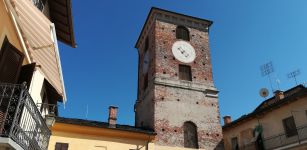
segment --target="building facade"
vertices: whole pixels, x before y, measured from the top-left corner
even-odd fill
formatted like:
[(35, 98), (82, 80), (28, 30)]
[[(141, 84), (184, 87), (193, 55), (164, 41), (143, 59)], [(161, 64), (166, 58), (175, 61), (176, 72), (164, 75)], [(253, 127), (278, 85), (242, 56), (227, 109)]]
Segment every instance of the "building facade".
[(212, 74), (212, 69), (209, 45), (209, 28), (212, 23), (211, 21), (164, 10), (157, 8), (152, 8), (147, 18), (135, 47), (137, 48), (139, 53), (138, 78), (138, 94), (135, 106), (135, 123), (136, 127), (152, 129), (157, 133), (155, 140), (155, 149), (183, 149), (187, 148), (198, 149), (218, 149), (222, 138), (222, 131), (220, 123), (219, 105), (218, 100), (217, 90), (214, 85)]
[(154, 140), (155, 134), (152, 130), (148, 130), (132, 126), (116, 124), (116, 118), (117, 107), (110, 107), (110, 116), (108, 122), (102, 122), (86, 120), (78, 119), (64, 118), (58, 117), (52, 129), (52, 134), (49, 145), (49, 150), (112, 150), (154, 150), (154, 145), (152, 141)]
[(236, 150), (240, 149), (247, 150), (271, 150), (276, 149), (280, 150), (285, 149), (291, 149), (302, 150), (307, 149), (307, 90), (302, 84), (284, 92), (280, 91), (276, 91), (274, 96), (264, 101), (252, 112), (232, 122), (230, 116), (224, 117), (223, 133), (225, 150)]
[(0, 105), (0, 149), (24, 149), (43, 150), (47, 149), (51, 132), (46, 121), (52, 121), (52, 117), (58, 113), (56, 108), (57, 102), (65, 102), (66, 98), (65, 89), (61, 66), (57, 39), (72, 47), (76, 47), (74, 36), (72, 23), (71, 4), (70, 0), (60, 1), (62, 0), (4, 0), (0, 2)]

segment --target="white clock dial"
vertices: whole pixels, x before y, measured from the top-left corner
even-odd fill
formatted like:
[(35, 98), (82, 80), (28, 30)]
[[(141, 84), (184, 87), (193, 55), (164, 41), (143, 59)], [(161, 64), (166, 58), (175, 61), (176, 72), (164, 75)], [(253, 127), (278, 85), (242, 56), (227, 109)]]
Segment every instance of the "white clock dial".
[(143, 65), (143, 74), (146, 74), (148, 72), (149, 62), (149, 52), (147, 51), (144, 56)]
[(184, 63), (189, 63), (193, 62), (196, 56), (195, 51), (192, 45), (187, 42), (183, 41), (178, 41), (174, 43), (172, 47), (172, 52), (176, 59)]

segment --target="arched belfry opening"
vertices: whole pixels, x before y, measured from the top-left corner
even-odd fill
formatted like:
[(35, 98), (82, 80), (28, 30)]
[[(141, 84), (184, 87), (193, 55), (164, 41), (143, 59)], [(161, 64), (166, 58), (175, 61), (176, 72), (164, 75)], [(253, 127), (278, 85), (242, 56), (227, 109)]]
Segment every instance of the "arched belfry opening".
[(182, 26), (178, 26), (176, 30), (176, 37), (177, 39), (181, 39), (186, 41), (190, 41), (190, 38), (189, 31), (186, 27)]
[(186, 122), (185, 122), (183, 126), (184, 132), (184, 147), (189, 148), (199, 148), (198, 145), (197, 127), (193, 122), (190, 121)]

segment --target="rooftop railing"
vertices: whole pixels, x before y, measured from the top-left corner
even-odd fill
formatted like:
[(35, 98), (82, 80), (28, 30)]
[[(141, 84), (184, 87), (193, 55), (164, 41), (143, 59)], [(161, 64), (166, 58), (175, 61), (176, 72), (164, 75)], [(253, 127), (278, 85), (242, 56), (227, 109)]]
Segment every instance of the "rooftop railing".
[(278, 135), (267, 138), (264, 139), (264, 145), (267, 150), (274, 149), (280, 147), (286, 146), (291, 144), (295, 144), (295, 143), (299, 144), (303, 141), (307, 140), (307, 125), (305, 125), (303, 126), (297, 127), (297, 135), (296, 135), (289, 137), (288, 137), (286, 133), (282, 133)]
[(0, 136), (10, 138), (14, 141), (25, 150), (47, 150), (48, 146), (49, 140), (51, 133), (43, 118), (41, 114), (27, 90), (25, 84), (20, 85), (8, 84), (0, 83)]

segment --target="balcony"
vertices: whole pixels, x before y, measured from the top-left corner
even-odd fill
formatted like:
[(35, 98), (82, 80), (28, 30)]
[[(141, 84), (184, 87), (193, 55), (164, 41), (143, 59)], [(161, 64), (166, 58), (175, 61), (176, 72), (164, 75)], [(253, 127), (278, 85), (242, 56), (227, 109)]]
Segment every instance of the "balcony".
[(281, 133), (281, 134), (264, 139), (264, 145), (267, 150), (269, 150), (281, 147), (293, 145), (291, 146), (297, 146), (301, 144), (306, 142), (307, 138), (307, 125), (305, 125), (303, 126), (297, 127), (297, 135), (291, 136), (292, 137), (287, 137), (285, 133)]
[[(20, 147), (25, 150), (47, 150), (48, 146), (49, 140), (51, 133), (42, 116), (40, 112), (31, 97), (25, 85), (6, 84), (0, 83), (0, 140), (7, 139), (12, 140)], [(13, 146), (8, 143), (6, 144), (15, 149)]]
[(33, 4), (41, 11), (43, 11), (44, 8), (46, 3), (46, 0), (32, 0)]

